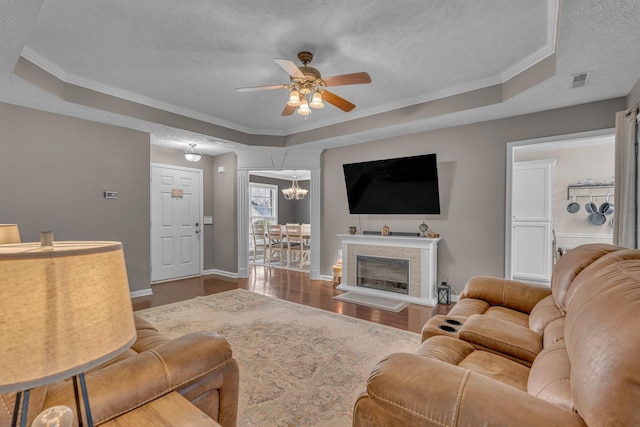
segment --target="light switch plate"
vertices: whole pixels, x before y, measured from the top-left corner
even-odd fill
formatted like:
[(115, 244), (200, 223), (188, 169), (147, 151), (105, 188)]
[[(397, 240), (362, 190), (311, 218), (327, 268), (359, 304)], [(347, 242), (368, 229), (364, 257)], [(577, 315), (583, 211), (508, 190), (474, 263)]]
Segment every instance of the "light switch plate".
[(203, 222), (205, 225), (209, 225), (213, 224), (213, 217), (211, 216), (204, 216), (203, 221)]
[(118, 192), (116, 191), (104, 191), (104, 198), (107, 199), (117, 199), (118, 195)]

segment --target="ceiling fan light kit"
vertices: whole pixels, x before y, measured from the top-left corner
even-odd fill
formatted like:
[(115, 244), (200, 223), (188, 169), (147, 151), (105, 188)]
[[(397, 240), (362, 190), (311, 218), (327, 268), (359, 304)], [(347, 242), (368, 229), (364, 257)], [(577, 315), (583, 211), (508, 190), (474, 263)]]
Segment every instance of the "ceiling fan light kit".
[[(292, 115), (294, 111), (303, 116), (308, 116), (311, 112), (310, 107), (316, 109), (324, 108), (325, 101), (348, 113), (355, 108), (354, 104), (327, 90), (326, 87), (333, 86), (371, 83), (371, 77), (365, 72), (347, 74), (327, 77), (323, 78), (318, 70), (308, 66), (314, 56), (309, 52), (304, 51), (297, 54), (299, 59), (303, 64), (302, 68), (297, 66), (290, 60), (278, 58), (274, 59), (276, 63), (284, 69), (290, 76), (290, 83), (288, 84), (238, 88), (237, 91), (242, 92), (277, 89), (289, 89), (289, 99), (281, 115), (286, 116)], [(310, 100), (307, 98), (313, 93)]]

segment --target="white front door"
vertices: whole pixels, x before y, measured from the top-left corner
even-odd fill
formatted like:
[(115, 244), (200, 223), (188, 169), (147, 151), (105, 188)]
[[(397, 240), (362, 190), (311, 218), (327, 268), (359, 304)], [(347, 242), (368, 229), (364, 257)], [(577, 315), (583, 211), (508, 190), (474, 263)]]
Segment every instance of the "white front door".
[(189, 276), (199, 275), (201, 271), (200, 261), (201, 246), (202, 202), (201, 204), (202, 170), (182, 168), (166, 165), (152, 165), (151, 178), (151, 281), (154, 282)]

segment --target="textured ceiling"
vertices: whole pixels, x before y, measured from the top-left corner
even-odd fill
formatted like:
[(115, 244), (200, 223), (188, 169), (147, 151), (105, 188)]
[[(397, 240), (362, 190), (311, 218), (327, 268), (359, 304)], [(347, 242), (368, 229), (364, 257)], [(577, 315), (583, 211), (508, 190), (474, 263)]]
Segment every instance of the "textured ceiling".
[[(555, 75), (505, 102), (461, 114), (430, 118), (383, 129), (378, 134), (397, 134), (536, 111), (626, 95), (640, 76), (640, 57), (635, 46), (640, 38), (640, 11), (635, 0), (566, 0), (559, 3), (553, 0), (406, 1), (370, 0), (335, 1), (193, 0), (184, 3), (173, 0), (17, 0), (0, 2), (3, 28), (0, 32), (0, 100), (153, 132), (155, 143), (171, 146), (171, 141), (194, 140), (215, 152), (215, 137), (86, 108), (65, 102), (20, 80), (11, 72), (20, 54), (65, 82), (251, 134), (290, 135), (505, 82), (547, 56), (556, 53)], [(325, 76), (365, 71), (371, 75), (372, 84), (334, 87), (331, 91), (358, 105), (350, 114), (331, 106), (313, 112), (306, 120), (297, 115), (280, 117), (288, 95), (283, 89), (238, 94), (237, 87), (288, 83), (288, 76), (272, 58), (289, 58), (298, 63), (296, 53), (306, 49), (314, 54), (312, 65)], [(569, 89), (572, 74), (591, 71), (587, 88)]]

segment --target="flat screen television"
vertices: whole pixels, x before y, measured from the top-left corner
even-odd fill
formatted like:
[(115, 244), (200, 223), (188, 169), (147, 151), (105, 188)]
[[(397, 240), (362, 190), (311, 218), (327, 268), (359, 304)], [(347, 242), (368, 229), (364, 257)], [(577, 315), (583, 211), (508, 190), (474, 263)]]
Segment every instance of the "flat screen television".
[(347, 164), (343, 164), (348, 200), (350, 214), (440, 214), (440, 208), (437, 163), (436, 154), (414, 156)]

